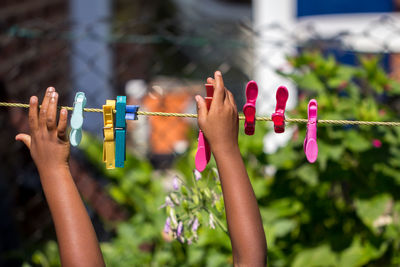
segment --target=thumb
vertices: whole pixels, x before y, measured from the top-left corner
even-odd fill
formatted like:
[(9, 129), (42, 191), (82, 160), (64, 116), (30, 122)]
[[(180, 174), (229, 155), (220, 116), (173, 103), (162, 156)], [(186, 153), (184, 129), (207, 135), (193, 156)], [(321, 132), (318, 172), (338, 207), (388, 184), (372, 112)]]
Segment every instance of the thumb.
[(201, 96), (197, 95), (195, 98), (197, 103), (197, 107), (198, 119), (199, 126), (205, 122), (208, 112), (207, 106), (205, 100)]
[(22, 141), (28, 148), (29, 150), (31, 146), (31, 136), (26, 134), (18, 134), (15, 138), (15, 140), (20, 141)]

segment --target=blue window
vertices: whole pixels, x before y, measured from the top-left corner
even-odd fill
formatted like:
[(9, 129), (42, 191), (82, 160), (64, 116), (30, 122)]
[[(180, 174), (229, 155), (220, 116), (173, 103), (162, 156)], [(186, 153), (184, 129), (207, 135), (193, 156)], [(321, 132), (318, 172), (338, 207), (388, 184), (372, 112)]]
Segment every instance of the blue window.
[(393, 0), (297, 0), (297, 17), (306, 16), (332, 14), (359, 13), (384, 12), (390, 12), (394, 11), (394, 7)]

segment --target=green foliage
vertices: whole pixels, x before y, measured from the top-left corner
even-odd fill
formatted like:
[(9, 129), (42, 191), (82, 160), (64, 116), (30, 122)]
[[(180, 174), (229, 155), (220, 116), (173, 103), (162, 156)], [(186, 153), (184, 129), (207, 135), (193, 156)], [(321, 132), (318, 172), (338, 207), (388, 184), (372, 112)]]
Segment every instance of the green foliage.
[(213, 175), (217, 173), (217, 169), (211, 169), (209, 173), (212, 177), (209, 175), (203, 175), (195, 169), (191, 185), (175, 177), (173, 181), (173, 185), (174, 191), (170, 193), (166, 198), (165, 204), (163, 205), (166, 209), (168, 217), (163, 231), (170, 234), (181, 242), (191, 244), (198, 239), (197, 231), (200, 225), (208, 225), (211, 229), (215, 229), (217, 225), (228, 235), (227, 227), (219, 218), (225, 219), (224, 215), (224, 204), (221, 192), (222, 192), (221, 186), (218, 178)]
[[(271, 266), (379, 266), (399, 263), (399, 212), (400, 202), (396, 194), (400, 187), (399, 149), (400, 129), (387, 127), (319, 125), (318, 130), (319, 155), (316, 164), (310, 164), (306, 161), (303, 148), (306, 126), (287, 125), (295, 128), (295, 133), (286, 146), (281, 148), (274, 154), (266, 155), (263, 150), (263, 139), (268, 130), (265, 124), (258, 123), (255, 136), (249, 137), (241, 134), (239, 141), (241, 150), (259, 203), (269, 247), (269, 261)], [(290, 116), (303, 118), (307, 116), (306, 111), (308, 100), (315, 97), (319, 102), (319, 119), (341, 119), (383, 121), (396, 120), (397, 113), (392, 104), (400, 94), (398, 83), (390, 79), (379, 65), (378, 58), (360, 58), (360, 66), (348, 66), (337, 63), (333, 57), (325, 57), (318, 53), (305, 52), (289, 60), (294, 68), (292, 73), (280, 73), (293, 80), (299, 85), (300, 97), (298, 107)], [(191, 215), (191, 210), (181, 210), (177, 216)], [(211, 199), (208, 204), (204, 202), (200, 205), (212, 206)], [(276, 169), (274, 174), (265, 169)]]
[[(286, 125), (295, 129), (292, 139), (275, 153), (268, 155), (263, 152), (263, 138), (270, 129), (265, 123), (257, 122), (255, 136), (245, 136), (241, 125), (239, 144), (259, 204), (269, 248), (269, 266), (396, 266), (400, 264), (400, 201), (397, 193), (400, 189), (400, 129), (387, 127), (318, 125), (318, 137), (319, 154), (316, 163), (308, 164), (303, 151), (306, 125)], [(111, 242), (102, 244), (102, 249), (108, 266), (228, 266), (232, 264), (230, 241), (224, 229), (225, 223), (220, 187), (213, 160), (200, 180), (193, 179), (194, 159), (196, 143), (193, 135), (190, 150), (176, 162), (175, 170), (179, 173), (179, 189), (172, 189), (162, 184), (162, 175), (157, 177), (148, 162), (129, 156), (126, 168), (106, 172), (100, 160), (101, 144), (89, 139), (81, 146), (109, 179), (110, 183), (107, 187), (111, 195), (133, 215), (128, 221), (115, 225), (108, 225), (116, 228), (116, 235)], [(293, 71), (282, 75), (295, 81), (300, 88), (298, 108), (287, 116), (305, 118), (309, 99), (317, 98), (319, 119), (342, 119), (384, 121), (397, 120), (398, 114), (394, 105), (400, 93), (400, 85), (389, 78), (379, 64), (379, 58), (369, 57), (360, 58), (358, 67), (340, 64), (331, 56), (325, 57), (316, 52), (304, 52), (287, 60), (293, 65)], [(35, 253), (35, 263), (40, 264), (45, 261), (42, 256), (47, 252)], [(214, 216), (216, 229), (210, 229), (210, 213)], [(168, 234), (163, 231), (168, 216), (171, 222), (167, 230)], [(180, 221), (183, 225), (182, 235), (176, 232)], [(195, 231), (192, 227), (196, 217), (200, 225)]]
[[(275, 154), (262, 157), (263, 151), (254, 152), (260, 160), (258, 166), (273, 164), (278, 168), (270, 187), (270, 195), (259, 199), (261, 210), (268, 209), (279, 199), (290, 199), (302, 207), (297, 213), (284, 215), (279, 218), (292, 221), (295, 226), (284, 236), (278, 238), (266, 228), (271, 266), (365, 266), (380, 266), (398, 263), (399, 237), (394, 235), (400, 230), (399, 219), (399, 212), (395, 207), (400, 204), (396, 193), (399, 189), (400, 168), (398, 162), (398, 149), (400, 141), (399, 129), (384, 127), (319, 125), (318, 130), (319, 157), (315, 165), (306, 162), (302, 147), (305, 134), (305, 126), (299, 126), (291, 141)], [(319, 119), (342, 119), (384, 121), (396, 120), (397, 112), (391, 105), (399, 96), (398, 83), (390, 79), (379, 65), (379, 59), (375, 57), (361, 57), (359, 66), (348, 66), (337, 63), (333, 57), (325, 57), (316, 52), (305, 52), (288, 60), (294, 68), (292, 73), (280, 73), (294, 80), (300, 87), (300, 99), (298, 107), (292, 116), (305, 117), (308, 99), (317, 98)], [(262, 212), (264, 222), (269, 214)]]

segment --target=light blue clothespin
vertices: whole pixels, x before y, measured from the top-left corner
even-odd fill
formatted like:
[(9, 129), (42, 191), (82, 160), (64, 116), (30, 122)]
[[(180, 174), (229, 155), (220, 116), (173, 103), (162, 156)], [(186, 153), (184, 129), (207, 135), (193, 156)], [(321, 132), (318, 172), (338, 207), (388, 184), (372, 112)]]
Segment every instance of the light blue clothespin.
[(86, 105), (87, 100), (84, 93), (83, 92), (79, 92), (75, 94), (74, 107), (70, 123), (71, 127), (70, 138), (70, 142), (72, 146), (77, 146), (80, 144), (82, 137), (83, 114), (83, 110)]
[(125, 167), (124, 166), (124, 162), (126, 158), (126, 123), (125, 118), (127, 106), (126, 105), (126, 96), (117, 96), (116, 108), (115, 141), (115, 153), (116, 151), (115, 158), (115, 166), (121, 168)]

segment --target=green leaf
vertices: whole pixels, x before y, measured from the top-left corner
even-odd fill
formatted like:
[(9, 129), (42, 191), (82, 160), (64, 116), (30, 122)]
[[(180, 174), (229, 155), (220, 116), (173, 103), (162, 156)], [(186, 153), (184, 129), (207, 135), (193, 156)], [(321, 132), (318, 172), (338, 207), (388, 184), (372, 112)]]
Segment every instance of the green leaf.
[(267, 179), (262, 178), (260, 179), (256, 179), (252, 180), (252, 184), (254, 191), (255, 194), (258, 199), (262, 198), (267, 196), (269, 192), (268, 181)]
[(358, 152), (362, 152), (368, 149), (372, 146), (370, 142), (365, 139), (359, 132), (353, 131), (349, 131), (346, 136), (344, 140), (344, 142), (345, 146), (349, 148), (351, 151)]
[(224, 202), (222, 197), (219, 197), (221, 198), (217, 200), (215, 204), (215, 206), (218, 212), (223, 212), (224, 210)]
[(292, 77), (295, 81), (299, 87), (305, 90), (312, 91), (312, 92), (321, 93), (325, 90), (325, 86), (323, 84), (315, 74), (311, 72), (309, 72), (300, 77), (296, 76)]
[(378, 226), (374, 225), (377, 221), (376, 221), (380, 216), (384, 214), (386, 209), (392, 198), (389, 194), (382, 194), (374, 197), (370, 199), (357, 199), (355, 203), (356, 209), (357, 214), (367, 227), (368, 226), (373, 232), (378, 233)]
[(114, 186), (112, 187), (111, 187), (109, 191), (111, 196), (112, 196), (114, 200), (115, 200), (119, 203), (124, 203), (126, 198), (124, 193), (121, 189), (120, 187)]
[(318, 183), (318, 173), (314, 165), (307, 164), (302, 166), (297, 170), (297, 174), (300, 179), (310, 186), (316, 186)]
[(297, 254), (293, 262), (292, 267), (318, 267), (327, 266), (325, 267), (333, 266), (337, 266), (337, 255), (330, 249), (329, 245), (325, 244), (315, 248), (310, 249), (306, 249), (301, 252)]
[(342, 267), (346, 267), (350, 266), (354, 267), (363, 266), (369, 262), (380, 257), (385, 252), (387, 248), (387, 244), (384, 242), (378, 250), (367, 241), (362, 244), (359, 237), (355, 237), (350, 247), (343, 251), (340, 257), (339, 266)]
[(273, 224), (274, 233), (276, 237), (282, 237), (286, 235), (292, 231), (297, 225), (296, 221), (287, 219), (282, 219), (275, 221)]

